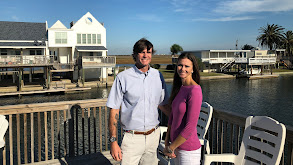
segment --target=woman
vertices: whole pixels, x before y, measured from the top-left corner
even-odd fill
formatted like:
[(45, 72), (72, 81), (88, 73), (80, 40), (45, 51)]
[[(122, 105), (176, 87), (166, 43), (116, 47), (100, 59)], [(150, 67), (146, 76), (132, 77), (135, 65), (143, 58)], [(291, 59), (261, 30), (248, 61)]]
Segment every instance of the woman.
[(197, 124), (199, 116), (201, 106), (202, 102), (202, 91), (200, 85), (200, 76), (198, 67), (195, 56), (194, 56), (189, 53), (184, 53), (179, 56), (176, 71), (174, 75), (173, 86), (172, 92), (169, 100), (172, 105), (172, 110), (169, 118), (167, 135), (165, 141), (165, 146), (164, 153), (165, 155), (175, 159), (174, 161), (176, 165), (195, 165), (200, 164), (201, 149), (201, 145), (198, 138), (197, 131)]

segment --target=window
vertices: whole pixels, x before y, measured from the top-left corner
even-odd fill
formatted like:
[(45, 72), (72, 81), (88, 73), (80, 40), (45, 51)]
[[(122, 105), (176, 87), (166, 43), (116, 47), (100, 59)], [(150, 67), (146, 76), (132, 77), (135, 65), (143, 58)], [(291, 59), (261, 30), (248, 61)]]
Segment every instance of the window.
[(15, 50), (15, 55), (20, 55), (21, 53), (21, 51), (19, 50)]
[(65, 32), (55, 32), (55, 43), (58, 44), (67, 44), (67, 33)]
[(91, 44), (91, 34), (87, 34), (87, 44)]
[(30, 50), (30, 55), (35, 55), (35, 50)]
[(86, 44), (86, 34), (82, 34), (82, 44)]
[(36, 54), (38, 55), (42, 55), (42, 51), (40, 50), (36, 50)]
[(101, 44), (101, 34), (97, 34), (97, 44)]
[(7, 50), (6, 49), (2, 49), (1, 51), (1, 55), (7, 55)]
[(96, 44), (96, 34), (92, 34), (92, 44)]
[(77, 44), (101, 44), (101, 34), (77, 34)]
[(42, 50), (38, 49), (36, 50), (30, 50), (30, 55), (42, 55)]
[(77, 34), (77, 44), (81, 44), (81, 34)]

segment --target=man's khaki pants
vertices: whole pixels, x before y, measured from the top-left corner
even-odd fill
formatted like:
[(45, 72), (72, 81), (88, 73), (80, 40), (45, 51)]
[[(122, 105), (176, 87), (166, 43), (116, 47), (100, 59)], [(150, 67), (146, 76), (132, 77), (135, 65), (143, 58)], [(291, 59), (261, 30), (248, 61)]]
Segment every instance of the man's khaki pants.
[(122, 160), (121, 165), (158, 165), (157, 152), (157, 148), (159, 143), (160, 133), (160, 128), (158, 128), (150, 134), (148, 135), (142, 135), (129, 133), (125, 132), (124, 135), (121, 146), (122, 152)]

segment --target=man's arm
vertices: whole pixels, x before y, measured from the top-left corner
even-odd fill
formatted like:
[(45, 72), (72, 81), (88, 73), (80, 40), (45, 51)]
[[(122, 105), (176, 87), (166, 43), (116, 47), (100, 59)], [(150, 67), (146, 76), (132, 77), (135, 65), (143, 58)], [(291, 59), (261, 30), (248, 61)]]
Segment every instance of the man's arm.
[(164, 105), (160, 105), (158, 106), (159, 108), (165, 115), (169, 117), (169, 116), (171, 112), (171, 106), (168, 104)]
[[(119, 109), (110, 109), (109, 122), (109, 129), (110, 137), (116, 137), (117, 139), (117, 133), (119, 117)], [(122, 155), (121, 150), (119, 146), (117, 141), (113, 141), (115, 142), (111, 142), (111, 150), (110, 152), (114, 160), (115, 159), (117, 161), (121, 161), (122, 159)]]

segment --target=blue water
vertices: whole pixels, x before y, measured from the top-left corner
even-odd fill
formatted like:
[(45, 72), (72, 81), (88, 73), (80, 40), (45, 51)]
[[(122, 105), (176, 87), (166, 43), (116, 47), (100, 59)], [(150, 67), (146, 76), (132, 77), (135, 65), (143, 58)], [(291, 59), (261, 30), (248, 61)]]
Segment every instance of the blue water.
[[(272, 117), (285, 124), (293, 126), (293, 75), (284, 75), (277, 78), (249, 80), (245, 79), (231, 79), (209, 80), (202, 81), (201, 83), (203, 94), (203, 100), (208, 102), (216, 109), (235, 112), (245, 115), (263, 115)], [(93, 89), (85, 91), (61, 95), (38, 95), (24, 96), (20, 99), (17, 97), (0, 98), (0, 105), (19, 104), (50, 102), (76, 100), (102, 98), (106, 98), (111, 88), (93, 88)], [(172, 83), (167, 84), (169, 92), (171, 89)]]

